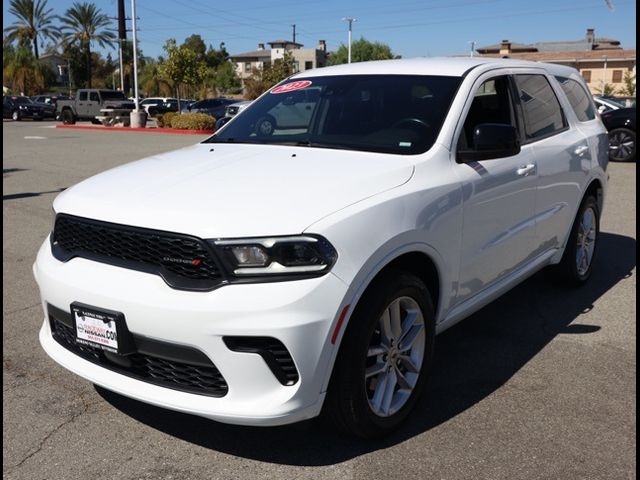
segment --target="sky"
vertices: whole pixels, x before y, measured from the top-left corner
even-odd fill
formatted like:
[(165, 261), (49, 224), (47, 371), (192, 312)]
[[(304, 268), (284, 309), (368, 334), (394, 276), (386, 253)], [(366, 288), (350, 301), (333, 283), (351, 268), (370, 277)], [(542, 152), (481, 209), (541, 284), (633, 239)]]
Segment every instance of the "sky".
[[(192, 34), (200, 34), (206, 44), (217, 48), (223, 41), (228, 52), (234, 54), (257, 49), (257, 43), (266, 43), (271, 40), (292, 38), (292, 25), (296, 24), (296, 40), (310, 48), (316, 46), (320, 39), (326, 40), (329, 51), (347, 43), (347, 24), (343, 17), (354, 17), (353, 39), (363, 38), (388, 44), (396, 55), (407, 57), (467, 54), (473, 41), (477, 47), (497, 43), (504, 39), (519, 43), (529, 43), (554, 40), (576, 40), (584, 38), (586, 28), (595, 28), (596, 35), (621, 40), (623, 48), (635, 48), (636, 28), (636, 0), (538, 0), (534, 2), (517, 0), (281, 0), (238, 0), (225, 2), (202, 0), (136, 0), (139, 42), (145, 56), (157, 57), (163, 53), (162, 46), (168, 38), (174, 37), (179, 43)], [(116, 17), (117, 0), (93, 0), (105, 14)], [(48, 0), (48, 5), (59, 16), (73, 4), (73, 0)], [(3, 29), (15, 19), (9, 12), (9, 0), (3, 0)], [(131, 0), (125, 0), (127, 16), (131, 16)]]

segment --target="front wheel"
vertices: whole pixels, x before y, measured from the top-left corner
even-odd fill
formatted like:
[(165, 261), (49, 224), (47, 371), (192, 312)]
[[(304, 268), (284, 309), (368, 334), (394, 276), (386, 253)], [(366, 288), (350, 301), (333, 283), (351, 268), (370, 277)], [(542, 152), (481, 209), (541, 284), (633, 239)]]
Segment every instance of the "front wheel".
[(612, 130), (609, 134), (609, 142), (610, 146), (609, 151), (609, 158), (611, 161), (628, 162), (635, 160), (636, 150), (636, 135), (634, 131), (626, 128), (618, 128)]
[(435, 336), (435, 317), (430, 295), (424, 283), (418, 278), (406, 272), (393, 271), (383, 276), (371, 285), (356, 307), (344, 336), (334, 369), (323, 413), (331, 419), (338, 428), (348, 433), (366, 438), (378, 437), (395, 430), (409, 414), (423, 390), (433, 355)]

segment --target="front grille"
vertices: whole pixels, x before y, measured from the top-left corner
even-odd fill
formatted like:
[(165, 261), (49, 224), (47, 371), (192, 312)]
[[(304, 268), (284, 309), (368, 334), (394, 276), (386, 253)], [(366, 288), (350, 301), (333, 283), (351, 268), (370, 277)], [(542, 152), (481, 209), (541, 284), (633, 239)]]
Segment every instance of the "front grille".
[[(201, 352), (188, 347), (172, 345), (168, 347), (166, 343), (153, 340), (145, 339), (146, 347), (158, 350), (170, 348), (173, 356), (182, 355), (192, 360), (189, 361), (165, 358), (145, 352), (138, 352), (130, 355), (122, 356), (109, 353), (98, 347), (93, 347), (76, 343), (73, 328), (69, 325), (70, 315), (65, 312), (61, 315), (58, 309), (49, 307), (49, 317), (53, 338), (65, 348), (84, 359), (121, 374), (164, 387), (192, 393), (217, 397), (223, 397), (228, 391), (228, 386), (224, 378), (213, 363)], [(134, 336), (134, 340), (137, 344), (141, 339)], [(199, 359), (194, 361), (194, 356)]]
[(60, 214), (56, 219), (52, 240), (53, 253), (60, 261), (67, 261), (74, 257), (80, 257), (124, 267), (159, 274), (172, 287), (182, 289), (209, 290), (219, 285), (222, 281), (221, 272), (208, 245), (201, 239), (185, 235), (127, 226)]

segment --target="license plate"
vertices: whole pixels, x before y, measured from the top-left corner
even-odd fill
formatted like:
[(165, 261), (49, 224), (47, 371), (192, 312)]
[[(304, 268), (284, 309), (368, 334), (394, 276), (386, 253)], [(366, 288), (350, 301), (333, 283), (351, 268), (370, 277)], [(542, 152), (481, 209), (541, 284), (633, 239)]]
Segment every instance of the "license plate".
[(75, 328), (76, 342), (93, 347), (98, 347), (110, 352), (117, 354), (127, 354), (131, 349), (130, 333), (126, 327), (124, 316), (122, 313), (104, 309), (99, 309), (76, 302), (70, 305)]

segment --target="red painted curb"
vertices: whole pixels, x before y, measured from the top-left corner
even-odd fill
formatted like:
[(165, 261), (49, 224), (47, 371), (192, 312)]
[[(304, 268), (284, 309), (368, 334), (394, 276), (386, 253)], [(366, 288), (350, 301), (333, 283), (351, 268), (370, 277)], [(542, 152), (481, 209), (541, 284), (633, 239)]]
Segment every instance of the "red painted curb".
[(128, 132), (164, 133), (172, 134), (195, 135), (212, 135), (215, 131), (203, 130), (187, 130), (164, 128), (143, 128), (121, 127), (109, 127), (94, 125), (71, 125), (57, 124), (56, 128), (68, 129), (89, 130), (107, 131)]

